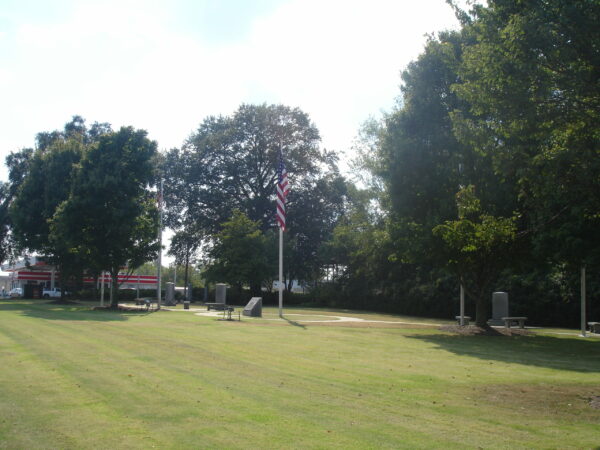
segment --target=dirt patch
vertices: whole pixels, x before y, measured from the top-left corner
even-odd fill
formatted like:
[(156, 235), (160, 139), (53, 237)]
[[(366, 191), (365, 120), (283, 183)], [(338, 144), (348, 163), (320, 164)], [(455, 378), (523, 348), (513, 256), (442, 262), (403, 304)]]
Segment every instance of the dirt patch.
[(446, 326), (441, 326), (439, 329), (443, 331), (468, 336), (503, 336), (526, 335), (531, 335), (532, 333), (526, 329), (514, 328), (509, 329), (505, 328), (480, 327), (473, 325), (465, 326), (453, 325)]
[(56, 299), (58, 300), (49, 301), (48, 304), (53, 305), (79, 305), (80, 303), (76, 301), (64, 299)]
[(540, 416), (565, 418), (570, 416), (575, 417), (579, 420), (589, 420), (595, 422), (600, 418), (600, 396), (598, 396), (598, 385), (591, 386), (556, 384), (513, 384), (509, 385), (497, 385), (473, 386), (469, 391), (465, 392), (465, 398), (478, 402), (502, 405), (502, 407), (525, 416), (532, 417)]

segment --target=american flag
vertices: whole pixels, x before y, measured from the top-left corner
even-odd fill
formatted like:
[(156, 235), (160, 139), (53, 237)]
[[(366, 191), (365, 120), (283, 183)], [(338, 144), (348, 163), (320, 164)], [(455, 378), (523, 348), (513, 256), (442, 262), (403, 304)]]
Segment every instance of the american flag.
[(279, 155), (280, 159), (278, 171), (277, 198), (277, 213), (276, 215), (279, 226), (282, 230), (285, 230), (286, 217), (285, 206), (285, 201), (289, 191), (289, 187), (287, 174), (283, 160), (282, 153), (280, 149)]

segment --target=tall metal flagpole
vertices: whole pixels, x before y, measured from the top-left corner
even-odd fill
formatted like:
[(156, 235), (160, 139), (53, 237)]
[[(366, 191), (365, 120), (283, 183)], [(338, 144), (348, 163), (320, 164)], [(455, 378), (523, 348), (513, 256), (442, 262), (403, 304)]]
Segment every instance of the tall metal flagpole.
[(282, 318), (283, 316), (282, 310), (283, 296), (283, 229), (281, 226), (279, 229), (279, 317)]
[(285, 208), (285, 200), (289, 190), (287, 175), (284, 164), (281, 146), (280, 143), (279, 154), (280, 158), (278, 172), (277, 195), (277, 208), (276, 212), (277, 222), (279, 226), (279, 317), (282, 318), (283, 316), (282, 306), (283, 302), (283, 290), (284, 286), (283, 281), (283, 232), (285, 228), (286, 217)]
[(159, 195), (159, 224), (158, 231), (159, 251), (157, 261), (157, 309), (161, 309), (161, 280), (162, 258), (162, 217), (163, 213), (162, 209), (163, 197), (163, 192), (164, 180), (161, 179)]
[(465, 299), (464, 294), (464, 288), (462, 282), (460, 285), (460, 326), (464, 326), (464, 299)]
[(585, 266), (581, 266), (580, 289), (580, 309), (581, 331), (581, 337), (587, 337), (586, 332), (586, 279)]

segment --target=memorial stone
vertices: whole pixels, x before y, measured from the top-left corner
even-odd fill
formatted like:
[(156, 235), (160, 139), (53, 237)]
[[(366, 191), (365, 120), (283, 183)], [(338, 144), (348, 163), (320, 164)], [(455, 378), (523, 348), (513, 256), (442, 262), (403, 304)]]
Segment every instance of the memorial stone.
[(215, 302), (217, 303), (226, 304), (226, 295), (227, 285), (225, 284), (219, 284), (221, 283), (217, 284), (216, 285)]
[(504, 320), (503, 322), (502, 317), (509, 317), (508, 293), (504, 292), (494, 292), (492, 296), (492, 319), (488, 320), (488, 324), (493, 326), (498, 325), (496, 326), (504, 325)]
[(262, 297), (252, 297), (248, 303), (243, 310), (243, 315), (253, 317), (262, 317)]
[(165, 304), (168, 305), (175, 305), (175, 287), (174, 283), (170, 282), (167, 282), (165, 288)]

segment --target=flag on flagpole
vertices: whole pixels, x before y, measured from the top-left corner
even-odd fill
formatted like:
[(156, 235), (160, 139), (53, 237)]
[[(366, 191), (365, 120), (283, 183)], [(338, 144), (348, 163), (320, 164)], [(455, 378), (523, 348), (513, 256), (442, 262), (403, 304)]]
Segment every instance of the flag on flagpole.
[(289, 191), (289, 187), (287, 174), (284, 163), (281, 148), (279, 154), (280, 159), (278, 171), (277, 198), (277, 208), (276, 215), (278, 224), (281, 229), (285, 231), (286, 220), (285, 201)]

